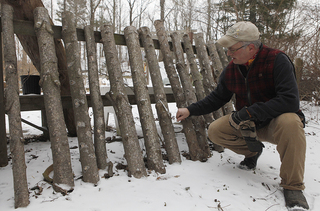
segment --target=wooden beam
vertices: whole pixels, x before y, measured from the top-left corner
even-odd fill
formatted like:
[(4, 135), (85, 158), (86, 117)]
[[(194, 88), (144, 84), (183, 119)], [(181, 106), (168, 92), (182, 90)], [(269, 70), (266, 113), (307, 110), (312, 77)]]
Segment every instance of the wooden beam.
[[(20, 107), (21, 111), (27, 111), (40, 110), (45, 109), (43, 95), (21, 95), (20, 98)], [(63, 108), (71, 108), (72, 106), (72, 101), (71, 96), (61, 96), (62, 104)], [(105, 106), (112, 106), (111, 100), (110, 102), (105, 95), (101, 95), (104, 107)], [(132, 106), (133, 105), (137, 104), (137, 102), (134, 95), (128, 95), (129, 102)], [(169, 102), (175, 102), (175, 100), (173, 94), (166, 94), (168, 103)], [(90, 94), (87, 95), (88, 107), (92, 107)], [(150, 94), (150, 97), (151, 103), (156, 103), (154, 98), (154, 94)]]
[[(17, 34), (21, 35), (36, 36), (34, 29), (34, 23), (30, 21), (16, 20), (14, 20), (14, 32)], [(126, 45), (126, 42), (123, 34), (118, 34), (114, 34), (116, 45)], [(61, 35), (62, 26), (58, 26), (54, 25), (55, 26), (52, 26), (54, 33), (54, 38), (58, 39), (62, 39), (62, 33)], [(84, 29), (77, 28), (77, 31), (78, 41), (85, 41)], [(97, 43), (101, 43), (101, 35), (100, 31), (96, 31), (94, 32), (95, 38), (95, 42)], [(158, 40), (157, 39), (153, 39), (155, 49), (160, 49), (160, 45)], [(173, 42), (169, 41), (169, 45), (171, 50), (173, 50), (172, 43)], [(196, 50), (195, 46), (193, 46), (193, 50), (196, 55)], [(140, 46), (143, 47), (142, 42), (140, 42)], [(184, 46), (183, 43), (181, 43), (183, 48), (184, 50)], [(1, 16), (0, 19), (1, 21)]]

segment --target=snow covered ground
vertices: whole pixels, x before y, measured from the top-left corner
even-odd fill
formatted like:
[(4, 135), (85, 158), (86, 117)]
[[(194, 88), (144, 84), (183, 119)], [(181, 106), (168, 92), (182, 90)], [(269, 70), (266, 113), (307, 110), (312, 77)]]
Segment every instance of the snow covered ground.
[[(274, 145), (266, 143), (266, 147), (259, 161), (256, 171), (245, 171), (235, 167), (244, 158), (228, 150), (222, 153), (213, 152), (207, 162), (193, 162), (182, 157), (183, 163), (171, 165), (166, 163), (166, 174), (158, 174), (154, 172), (149, 172), (147, 177), (139, 179), (128, 177), (124, 170), (118, 170), (114, 167), (114, 176), (108, 179), (102, 177), (108, 172), (100, 169), (100, 181), (96, 187), (80, 180), (76, 180), (74, 191), (66, 196), (54, 192), (51, 186), (44, 182), (42, 174), (47, 167), (52, 164), (52, 157), (50, 147), (50, 142), (32, 142), (25, 145), (25, 157), (27, 165), (27, 172), (29, 189), (38, 185), (44, 189), (39, 195), (37, 190), (30, 190), (30, 205), (26, 208), (21, 208), (17, 210), (30, 211), (44, 210), (49, 211), (60, 210), (77, 211), (81, 210), (90, 211), (103, 211), (107, 210), (118, 211), (128, 210), (151, 211), (176, 211), (180, 210), (187, 211), (215, 211), (282, 211), (286, 211), (282, 190), (279, 186), (280, 181), (279, 174), (279, 168), (280, 164), (279, 157)], [(306, 187), (305, 194), (310, 206), (310, 210), (320, 211), (320, 161), (319, 157), (320, 147), (319, 138), (320, 134), (319, 115), (319, 107), (303, 102), (302, 108), (308, 118), (305, 130), (307, 138), (307, 146), (305, 180)], [(1, 211), (14, 210), (14, 198), (11, 160), (9, 165), (0, 169), (0, 201)], [(117, 163), (125, 163), (123, 147), (121, 142), (107, 143), (108, 155), (115, 167)], [(78, 149), (70, 149), (72, 158), (72, 166), (76, 179), (81, 175), (81, 169)], [(23, 112), (21, 117), (40, 126), (41, 121), (40, 112), (34, 111), (32, 112)], [(186, 141), (182, 133), (176, 133), (180, 151), (188, 151)], [(42, 132), (23, 124), (24, 136), (39, 134)], [(138, 134), (142, 135), (137, 109), (135, 106), (133, 112), (135, 118)], [(69, 143), (71, 148), (78, 145), (76, 138), (69, 138)], [(174, 117), (176, 110), (175, 104), (170, 104), (170, 111)], [(181, 125), (173, 120), (176, 132), (181, 131)], [(116, 136), (116, 132), (107, 132), (106, 137)], [(109, 125), (115, 126), (112, 117), (109, 121)], [(142, 138), (139, 143), (144, 146)]]

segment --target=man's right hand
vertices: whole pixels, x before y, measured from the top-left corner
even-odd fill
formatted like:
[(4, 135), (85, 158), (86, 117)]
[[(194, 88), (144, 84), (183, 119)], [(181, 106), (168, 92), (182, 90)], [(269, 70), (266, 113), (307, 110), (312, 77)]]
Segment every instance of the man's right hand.
[(183, 120), (189, 116), (190, 114), (189, 110), (186, 108), (179, 108), (176, 114), (176, 118), (178, 122), (179, 121)]

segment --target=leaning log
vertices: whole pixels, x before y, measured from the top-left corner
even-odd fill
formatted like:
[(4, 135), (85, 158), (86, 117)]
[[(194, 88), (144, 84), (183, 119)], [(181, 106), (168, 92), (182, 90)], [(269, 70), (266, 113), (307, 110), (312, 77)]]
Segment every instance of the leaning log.
[[(187, 67), (185, 63), (185, 59), (183, 54), (183, 50), (181, 45), (181, 41), (177, 32), (173, 32), (171, 35), (173, 45), (173, 49), (175, 54), (176, 60), (176, 68), (179, 74), (181, 83), (185, 94), (185, 98), (188, 106), (197, 101), (197, 99), (188, 71)], [(207, 140), (206, 130), (206, 126), (205, 121), (203, 116), (193, 116), (189, 118), (191, 118), (197, 137), (198, 142), (200, 147), (203, 151), (203, 152), (207, 154), (208, 158), (210, 155), (210, 149)]]
[(80, 155), (80, 160), (82, 169), (83, 181), (95, 184), (99, 181), (99, 177), (95, 153), (92, 139), (91, 128), (90, 120), (88, 112), (88, 108), (86, 96), (86, 91), (84, 85), (81, 69), (80, 59), (79, 48), (76, 30), (76, 24), (74, 15), (68, 11), (62, 13), (62, 36), (66, 47), (68, 70), (68, 74), (70, 81), (70, 88), (75, 119), (77, 132)]
[(8, 115), (9, 119), (10, 145), (10, 149), (12, 157), (12, 166), (14, 185), (14, 196), (15, 208), (28, 206), (29, 202), (29, 196), (26, 172), (26, 168), (24, 148), (24, 140), (22, 132), (21, 117), (20, 111), (19, 94), (19, 89), (17, 65), (16, 50), (14, 38), (13, 25), (13, 8), (9, 5), (4, 4), (2, 7), (2, 16), (1, 14), (2, 21), (4, 52), (5, 52), (4, 57), (6, 77), (5, 105), (5, 110)]
[(113, 26), (111, 24), (107, 24), (100, 27), (103, 45), (109, 77), (110, 83), (110, 91), (106, 95), (113, 104), (119, 123), (125, 154), (125, 158), (127, 162), (129, 174), (137, 178), (140, 178), (147, 175), (139, 142), (132, 113), (130, 104), (125, 90), (120, 63), (116, 47), (114, 36)]
[(99, 169), (105, 169), (107, 166), (107, 156), (105, 138), (105, 127), (104, 112), (104, 108), (101, 96), (99, 84), (99, 80), (97, 60), (96, 49), (96, 44), (94, 38), (94, 34), (93, 27), (88, 25), (84, 27), (85, 36), (86, 42), (87, 53), (88, 67), (88, 72), (90, 92), (92, 102), (92, 106), (94, 118), (94, 139), (95, 153), (97, 161), (97, 165)]
[(144, 47), (147, 61), (150, 72), (155, 98), (156, 103), (155, 105), (157, 112), (162, 133), (168, 158), (170, 164), (175, 163), (181, 163), (181, 159), (179, 150), (170, 113), (166, 96), (162, 80), (159, 64), (155, 50), (154, 44), (151, 35), (149, 27), (141, 27), (138, 31), (139, 35)]
[[(165, 67), (171, 86), (176, 103), (178, 108), (182, 108), (187, 106), (185, 97), (180, 83), (179, 78), (174, 67), (172, 56), (169, 45), (163, 21), (157, 19), (154, 23), (157, 33), (158, 38), (160, 45), (160, 49), (162, 54)], [(183, 124), (183, 131), (186, 137), (187, 142), (189, 150), (190, 158), (195, 161), (198, 160), (203, 161), (207, 161), (207, 155), (201, 149), (198, 144), (196, 134), (194, 130), (192, 122), (190, 118), (188, 118), (180, 122)]]
[[(223, 68), (222, 63), (219, 56), (215, 43), (213, 41), (209, 41), (207, 44), (207, 45), (209, 56), (211, 60), (213, 69), (214, 69), (214, 77), (217, 83), (218, 83), (221, 72), (222, 74)], [(228, 114), (232, 112), (234, 110), (233, 106), (232, 101), (230, 101), (224, 105), (222, 109), (224, 112), (224, 114)]]
[[(203, 77), (203, 83), (206, 95), (208, 95), (216, 88), (217, 84), (213, 76), (212, 70), (211, 68), (210, 61), (206, 47), (203, 36), (203, 33), (197, 33), (195, 36), (195, 42), (197, 53), (197, 57), (198, 57), (201, 69), (201, 73)], [(223, 113), (222, 109), (218, 109), (218, 110), (213, 112), (213, 115), (215, 119), (217, 119), (223, 116)]]
[[(189, 36), (188, 34), (184, 34), (183, 39), (184, 48), (187, 56), (188, 63), (189, 65), (192, 78), (195, 88), (196, 92), (197, 100), (201, 100), (206, 96), (203, 82), (203, 78), (200, 73), (197, 66), (196, 59), (194, 55), (193, 47)], [(204, 116), (207, 126), (213, 122), (213, 113), (205, 115)]]
[(128, 50), (132, 77), (135, 96), (137, 100), (137, 105), (140, 117), (141, 124), (143, 133), (147, 156), (147, 164), (149, 169), (161, 173), (165, 173), (165, 168), (163, 163), (160, 145), (160, 142), (151, 106), (151, 103), (147, 87), (147, 81), (144, 72), (143, 62), (141, 52), (138, 33), (134, 26), (129, 26), (124, 29), (124, 34)]
[(63, 110), (61, 101), (59, 76), (57, 64), (57, 59), (54, 44), (52, 29), (50, 24), (47, 10), (43, 7), (35, 8), (35, 29), (38, 42), (41, 64), (41, 72), (40, 85), (43, 91), (46, 114), (50, 137), (54, 171), (53, 182), (59, 184), (64, 184), (74, 187), (73, 173), (71, 167), (71, 160), (68, 140), (65, 123), (63, 117)]

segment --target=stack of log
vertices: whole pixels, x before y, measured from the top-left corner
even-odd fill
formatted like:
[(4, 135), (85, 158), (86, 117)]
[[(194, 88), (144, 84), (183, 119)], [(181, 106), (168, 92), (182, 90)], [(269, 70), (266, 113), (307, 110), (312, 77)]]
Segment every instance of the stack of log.
[[(138, 178), (147, 176), (147, 169), (164, 174), (166, 171), (162, 156), (160, 137), (157, 130), (149, 96), (141, 52), (141, 45), (144, 49), (154, 89), (157, 112), (169, 164), (182, 162), (163, 85), (154, 44), (149, 28), (145, 27), (137, 29), (131, 25), (125, 28), (124, 35), (129, 55), (134, 91), (137, 103), (144, 139), (144, 143), (146, 154), (146, 163), (140, 146), (130, 105), (125, 89), (122, 73), (115, 42), (112, 24), (106, 24), (101, 27), (101, 34), (110, 82), (110, 90), (106, 95), (113, 104), (119, 123), (125, 155), (128, 167), (128, 174)], [(71, 12), (64, 12), (62, 18), (62, 37), (65, 45), (66, 55), (67, 73), (73, 105), (74, 118), (78, 139), (83, 178), (83, 181), (95, 184), (99, 181), (98, 169), (108, 169), (109, 176), (112, 176), (112, 163), (108, 161), (105, 140), (105, 123), (99, 85), (95, 44), (92, 26), (85, 26), (85, 36), (87, 47), (90, 92), (92, 96), (94, 119), (94, 141), (92, 136), (85, 90), (81, 71), (77, 35), (75, 25), (75, 18)], [(205, 44), (201, 33), (195, 35), (197, 57), (188, 34), (184, 34), (182, 41), (176, 32), (171, 34), (173, 50), (170, 46), (163, 22), (159, 20), (154, 23), (156, 29), (164, 64), (178, 108), (187, 106), (202, 98), (214, 89), (222, 69), (222, 64), (214, 43)], [(53, 158), (53, 168), (54, 175), (51, 181), (56, 191), (65, 192), (59, 185), (66, 185), (71, 190), (74, 185), (66, 125), (64, 120), (60, 94), (61, 86), (55, 40), (53, 36), (52, 26), (47, 10), (43, 7), (37, 7), (34, 11), (34, 22), (39, 54), (39, 67), (41, 78), (40, 82), (43, 92)], [(15, 207), (23, 207), (29, 204), (23, 145), (23, 140), (19, 102), (16, 64), (15, 45), (13, 37), (13, 8), (8, 5), (3, 5), (2, 9), (5, 55), (4, 59), (6, 69), (7, 81), (6, 96), (10, 95), (6, 102), (6, 111), (9, 115), (10, 133), (10, 146), (13, 158), (13, 171), (15, 190)], [(183, 130), (189, 147), (189, 158), (194, 161), (206, 161), (211, 155), (206, 133), (206, 127), (214, 120), (231, 111), (232, 103), (224, 108), (210, 115), (188, 118), (182, 121)], [(200, 72), (196, 63), (197, 58), (200, 63)], [(176, 59), (175, 64), (172, 57), (172, 49)], [(188, 64), (184, 57), (186, 52)]]

